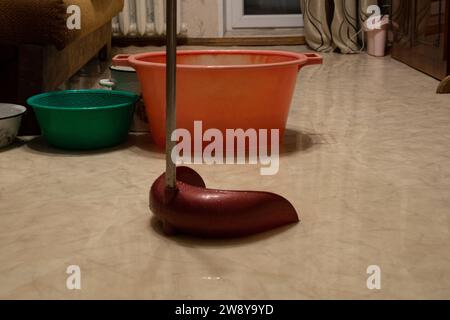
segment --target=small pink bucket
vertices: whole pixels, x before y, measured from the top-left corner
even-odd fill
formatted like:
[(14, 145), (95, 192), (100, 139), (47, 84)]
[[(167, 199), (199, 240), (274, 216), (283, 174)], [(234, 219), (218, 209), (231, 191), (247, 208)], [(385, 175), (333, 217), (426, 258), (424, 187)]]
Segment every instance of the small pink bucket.
[(385, 56), (385, 52), (387, 37), (387, 33), (389, 22), (389, 17), (386, 16), (381, 19), (381, 28), (377, 29), (369, 29), (365, 27), (366, 34), (367, 52), (370, 55), (378, 57), (382, 57)]

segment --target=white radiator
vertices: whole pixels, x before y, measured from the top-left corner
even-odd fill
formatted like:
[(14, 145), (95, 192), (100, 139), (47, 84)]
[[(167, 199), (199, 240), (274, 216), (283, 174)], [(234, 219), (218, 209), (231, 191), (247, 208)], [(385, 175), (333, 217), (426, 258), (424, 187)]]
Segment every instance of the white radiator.
[[(113, 19), (113, 32), (115, 36), (128, 36), (132, 37), (139, 36), (154, 36), (165, 34), (165, 0), (124, 0), (124, 7), (122, 12), (118, 16)], [(178, 24), (177, 28), (178, 34), (184, 33), (186, 28), (184, 24), (181, 23), (180, 4), (180, 0), (177, 0), (178, 4)]]

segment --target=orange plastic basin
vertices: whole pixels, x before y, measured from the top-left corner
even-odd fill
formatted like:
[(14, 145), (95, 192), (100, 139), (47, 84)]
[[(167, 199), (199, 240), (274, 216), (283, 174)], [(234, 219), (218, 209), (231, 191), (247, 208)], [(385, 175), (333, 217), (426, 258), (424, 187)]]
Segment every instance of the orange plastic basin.
[[(212, 128), (220, 129), (225, 135), (225, 129), (280, 129), (280, 137), (283, 137), (298, 73), (303, 66), (322, 63), (322, 58), (314, 53), (303, 54), (280, 51), (246, 50), (209, 50), (205, 51), (177, 51), (177, 127), (189, 130), (194, 136), (194, 121), (203, 121), (203, 131)], [(165, 110), (166, 106), (165, 51), (132, 55), (118, 55), (112, 60), (116, 66), (130, 66), (136, 69), (141, 84), (149, 122), (150, 131), (155, 143), (161, 148), (165, 148)]]

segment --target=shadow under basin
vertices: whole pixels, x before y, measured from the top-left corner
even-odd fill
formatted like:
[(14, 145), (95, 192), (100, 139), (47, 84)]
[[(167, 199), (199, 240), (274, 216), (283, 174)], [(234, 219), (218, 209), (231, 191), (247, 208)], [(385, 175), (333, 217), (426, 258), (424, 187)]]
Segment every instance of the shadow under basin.
[(2, 148), (0, 148), (0, 153), (2, 153), (10, 151), (21, 147), (25, 145), (26, 142), (20, 139), (16, 138), (11, 144)]
[(37, 137), (33, 138), (26, 143), (26, 146), (28, 150), (34, 153), (45, 154), (49, 154), (62, 157), (67, 156), (67, 157), (74, 156), (89, 156), (93, 155), (110, 153), (129, 148), (133, 145), (133, 141), (130, 139), (119, 145), (113, 147), (97, 149), (93, 150), (76, 150), (62, 149), (50, 146), (42, 135)]
[[(1, 150), (0, 153), (24, 145), (32, 152), (43, 154), (50, 154), (58, 156), (85, 156), (109, 153), (134, 147), (145, 152), (151, 153), (155, 155), (160, 155), (162, 159), (165, 151), (157, 146), (149, 133), (135, 133), (129, 135), (128, 139), (123, 143), (114, 147), (91, 150), (77, 150), (59, 149), (48, 144), (43, 136), (34, 137), (27, 141), (18, 140), (9, 147)], [(322, 144), (317, 139), (318, 135), (295, 130), (291, 129), (287, 129), (283, 143), (280, 147), (280, 157), (299, 152), (304, 152), (309, 150), (318, 144)]]
[[(280, 156), (293, 153), (306, 151), (312, 148), (319, 143), (316, 138), (318, 135), (295, 130), (293, 129), (287, 129), (284, 138), (283, 143), (280, 147)], [(151, 135), (148, 133), (144, 134), (134, 135), (130, 138), (134, 145), (143, 150), (154, 153), (158, 153), (165, 154), (164, 150), (154, 144)]]

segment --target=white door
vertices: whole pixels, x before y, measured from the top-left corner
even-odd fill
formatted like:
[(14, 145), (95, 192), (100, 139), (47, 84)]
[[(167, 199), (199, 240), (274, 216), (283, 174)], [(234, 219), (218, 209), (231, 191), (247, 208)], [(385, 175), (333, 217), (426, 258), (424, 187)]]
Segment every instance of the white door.
[(299, 0), (226, 0), (227, 26), (227, 30), (230, 30), (244, 28), (290, 28), (303, 27), (303, 18), (301, 12)]

